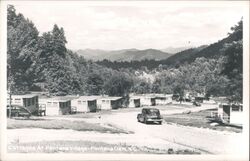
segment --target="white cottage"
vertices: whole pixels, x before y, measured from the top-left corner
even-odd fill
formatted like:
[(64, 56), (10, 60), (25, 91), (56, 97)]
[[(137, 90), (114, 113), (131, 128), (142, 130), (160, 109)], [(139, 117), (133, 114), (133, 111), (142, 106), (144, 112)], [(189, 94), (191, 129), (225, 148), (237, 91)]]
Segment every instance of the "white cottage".
[(41, 106), (45, 106), (46, 108), (46, 115), (63, 115), (71, 113), (71, 99), (67, 97), (63, 97), (63, 96), (61, 97), (44, 97), (39, 99), (39, 105)]
[(141, 106), (155, 106), (156, 104), (155, 100), (155, 96), (150, 94), (145, 94), (141, 95), (137, 95), (135, 96), (140, 98), (140, 102)]
[(117, 109), (121, 107), (122, 105), (122, 97), (116, 97), (102, 96), (104, 97), (99, 97), (97, 100), (97, 108), (100, 110), (106, 110)]
[(99, 97), (95, 96), (82, 96), (72, 99), (71, 104), (72, 107), (76, 107), (77, 112), (96, 112), (97, 108), (97, 98)]
[[(30, 112), (34, 114), (37, 113), (39, 107), (38, 102), (38, 95), (32, 94), (27, 94), (23, 95), (11, 95), (11, 104), (14, 105), (19, 105), (24, 107), (28, 109)], [(7, 100), (7, 104), (9, 104), (10, 99), (8, 96)]]
[(129, 98), (129, 102), (128, 107), (132, 108), (135, 107), (140, 107), (141, 105), (140, 101), (140, 97), (132, 96)]
[(218, 112), (217, 116), (222, 122), (230, 124), (241, 125), (243, 124), (243, 116), (244, 118), (243, 112), (243, 108), (242, 104), (237, 104), (239, 105), (233, 104), (221, 103), (223, 104), (220, 104), (218, 108)]
[(158, 105), (166, 105), (172, 103), (172, 96), (174, 95), (166, 94), (155, 94), (155, 104)]

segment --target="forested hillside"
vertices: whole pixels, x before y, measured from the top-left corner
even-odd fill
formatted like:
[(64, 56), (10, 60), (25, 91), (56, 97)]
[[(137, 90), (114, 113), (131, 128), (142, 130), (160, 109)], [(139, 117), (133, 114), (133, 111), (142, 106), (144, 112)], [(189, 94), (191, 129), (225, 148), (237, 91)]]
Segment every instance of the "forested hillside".
[(111, 61), (115, 61), (119, 62), (124, 61), (129, 62), (133, 60), (135, 61), (152, 60), (162, 60), (167, 58), (172, 55), (167, 53), (159, 50), (153, 49), (137, 50), (139, 49), (129, 49), (115, 50), (109, 51), (101, 50), (95, 49), (97, 50), (90, 49), (86, 49), (84, 50), (80, 50), (76, 51), (77, 54), (89, 60), (98, 61), (107, 60)]
[[(187, 91), (194, 93), (204, 93), (208, 95), (227, 96), (234, 100), (242, 102), (242, 20), (234, 27), (228, 37), (214, 44), (204, 47), (186, 50), (166, 59), (162, 61), (148, 60), (125, 62), (111, 62), (107, 60), (95, 63), (90, 61), (66, 48), (67, 40), (64, 33), (64, 29), (55, 24), (50, 31), (40, 34), (35, 25), (21, 14), (16, 13), (14, 6), (8, 6), (8, 44), (7, 59), (8, 87), (14, 93), (18, 93), (33, 90), (47, 91), (53, 95), (62, 95), (71, 94), (90, 95), (105, 94), (113, 96), (127, 96), (129, 92), (144, 93), (176, 93), (183, 94)], [(145, 74), (149, 76), (154, 79), (146, 79)]]

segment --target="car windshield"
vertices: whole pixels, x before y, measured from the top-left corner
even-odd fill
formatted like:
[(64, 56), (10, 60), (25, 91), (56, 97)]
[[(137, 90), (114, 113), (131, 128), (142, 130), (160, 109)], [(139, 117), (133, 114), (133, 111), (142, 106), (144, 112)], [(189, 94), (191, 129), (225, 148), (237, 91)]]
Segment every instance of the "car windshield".
[[(20, 106), (14, 105), (10, 107), (12, 108), (10, 109), (14, 110), (18, 110), (19, 112), (23, 112), (30, 113), (30, 112), (27, 108)], [(9, 109), (9, 107), (11, 106), (7, 105), (7, 109)]]
[(153, 115), (159, 115), (160, 113), (158, 109), (149, 109), (145, 112), (148, 114)]

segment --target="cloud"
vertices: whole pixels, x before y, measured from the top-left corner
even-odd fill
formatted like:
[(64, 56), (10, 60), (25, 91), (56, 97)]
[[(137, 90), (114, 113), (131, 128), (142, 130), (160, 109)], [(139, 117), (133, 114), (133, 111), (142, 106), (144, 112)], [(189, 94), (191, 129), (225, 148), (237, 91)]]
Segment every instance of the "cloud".
[[(168, 6), (164, 5), (152, 6), (138, 6), (130, 5), (123, 7), (119, 5), (81, 5), (73, 3), (67, 5), (62, 2), (58, 2), (54, 4), (33, 4), (19, 3), (15, 6), (17, 10), (33, 21), (37, 27), (39, 31), (43, 32), (50, 31), (55, 23), (64, 28), (68, 42), (67, 46), (72, 49), (95, 48), (110, 50), (114, 49), (133, 48), (145, 49), (146, 48), (165, 48), (170, 46), (175, 47), (191, 45), (196, 46), (212, 43), (225, 37), (230, 30), (230, 27), (235, 25), (239, 21), (243, 15), (242, 7), (238, 6), (230, 6), (230, 5), (214, 7), (208, 6), (196, 7), (181, 5)], [(190, 40), (191, 44), (187, 43)]]

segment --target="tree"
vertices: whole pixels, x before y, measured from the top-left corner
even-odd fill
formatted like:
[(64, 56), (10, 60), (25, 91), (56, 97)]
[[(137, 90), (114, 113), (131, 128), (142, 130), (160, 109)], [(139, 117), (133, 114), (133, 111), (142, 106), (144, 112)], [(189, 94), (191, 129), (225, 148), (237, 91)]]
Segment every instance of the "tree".
[(27, 91), (33, 82), (33, 73), (30, 69), (34, 62), (34, 60), (38, 51), (37, 45), (38, 37), (38, 31), (32, 22), (27, 19), (26, 20), (22, 14), (16, 14), (16, 11), (13, 5), (8, 5), (7, 12), (7, 69), (8, 79), (13, 76), (13, 86), (16, 88), (13, 88), (15, 93), (19, 91)]
[(104, 81), (102, 77), (100, 77), (102, 76), (98, 74), (94, 72), (95, 73), (89, 73), (86, 80), (86, 90), (89, 95), (98, 95), (103, 93), (103, 89)]
[(234, 41), (230, 43), (225, 44), (224, 51), (226, 58), (226, 60), (224, 64), (224, 68), (222, 72), (221, 73), (222, 75), (226, 75), (230, 80), (230, 81), (227, 87), (227, 91), (229, 96), (229, 99), (233, 102), (242, 102), (243, 92), (243, 44), (242, 37), (243, 33), (243, 28), (242, 19), (236, 26), (231, 28), (233, 32), (230, 35), (238, 38), (238, 41)]
[(104, 85), (104, 89), (106, 93), (107, 94), (111, 96), (126, 96), (129, 92), (132, 86), (133, 86), (133, 82), (131, 78), (130, 78), (128, 74), (119, 72), (114, 72), (110, 78), (106, 81), (105, 81)]
[(225, 50), (225, 54), (227, 55), (227, 60), (224, 65), (224, 69), (221, 74), (225, 74), (230, 80), (229, 84), (227, 87), (228, 94), (230, 97), (230, 99), (231, 101), (242, 102), (243, 92), (243, 56), (242, 58), (243, 53), (243, 49), (242, 41), (238, 41), (228, 45)]
[(78, 76), (75, 72), (76, 70), (72, 62), (72, 58), (68, 53), (65, 45), (67, 42), (65, 37), (63, 28), (59, 29), (58, 25), (54, 25), (52, 32), (48, 32), (43, 34), (40, 38), (38, 42), (39, 47), (40, 51), (37, 57), (36, 61), (35, 72), (36, 76), (35, 83), (45, 83), (45, 90), (46, 90), (55, 95), (64, 95), (74, 93), (79, 93), (81, 90), (80, 80)]
[(134, 84), (133, 88), (133, 92), (140, 94), (150, 93), (151, 91), (151, 83), (145, 80), (141, 79), (137, 79), (135, 83)]

